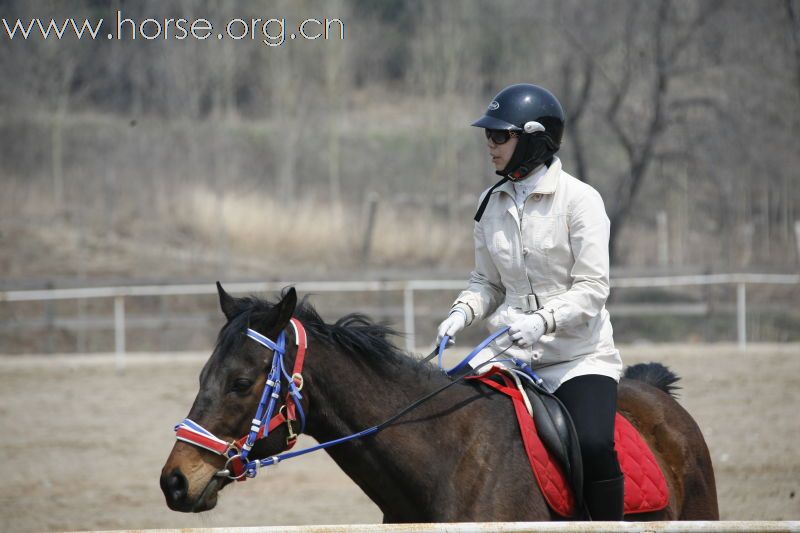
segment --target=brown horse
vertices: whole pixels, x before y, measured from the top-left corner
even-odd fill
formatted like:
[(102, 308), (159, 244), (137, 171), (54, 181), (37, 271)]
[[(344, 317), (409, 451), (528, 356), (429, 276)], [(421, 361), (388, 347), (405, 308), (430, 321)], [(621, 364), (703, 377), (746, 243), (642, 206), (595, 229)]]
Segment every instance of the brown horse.
[[(321, 442), (346, 436), (383, 421), (417, 399), (452, 381), (444, 373), (401, 352), (385, 338), (394, 332), (359, 315), (349, 315), (329, 325), (304, 301), (298, 305), (295, 290), (290, 288), (276, 305), (254, 298), (231, 298), (218, 284), (221, 307), (228, 321), (220, 332), (214, 351), (200, 374), (200, 389), (188, 416), (220, 438), (232, 442), (248, 432), (274, 352), (244, 336), (249, 327), (274, 340), (282, 330), (293, 339), (288, 322), (293, 315), (302, 322), (309, 334), (302, 404), (307, 417), (306, 433)], [(385, 522), (534, 521), (559, 519), (548, 508), (531, 472), (510, 401), (482, 385), (459, 382), (427, 401), (379, 433), (326, 449), (336, 462), (382, 510)], [(708, 450), (697, 424), (669, 393), (669, 384), (678, 378), (670, 373), (659, 389), (639, 379), (622, 379), (619, 388), (619, 410), (643, 433), (666, 475), (671, 497), (664, 511), (630, 516), (637, 520), (718, 520), (715, 482)], [(218, 493), (230, 480), (214, 475), (224, 467), (224, 458), (180, 441), (175, 444), (163, 468), (160, 483), (170, 509), (197, 513), (215, 507)], [(288, 431), (284, 423), (255, 445), (251, 458), (269, 457), (284, 450)], [(287, 342), (287, 366), (291, 368), (295, 343)]]

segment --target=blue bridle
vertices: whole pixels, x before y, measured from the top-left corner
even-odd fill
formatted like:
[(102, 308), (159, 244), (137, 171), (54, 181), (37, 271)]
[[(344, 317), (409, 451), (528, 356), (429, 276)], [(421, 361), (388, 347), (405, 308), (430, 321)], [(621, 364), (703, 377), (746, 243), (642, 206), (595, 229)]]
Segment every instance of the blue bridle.
[(281, 375), (287, 380), (289, 392), (295, 400), (295, 405), (301, 418), (300, 433), (305, 431), (305, 416), (301, 401), (303, 397), (300, 391), (302, 384), (296, 386), (294, 377), (287, 372), (284, 362), (284, 358), (286, 351), (286, 332), (281, 330), (276, 343), (253, 329), (247, 328), (246, 333), (248, 337), (274, 352), (271, 369), (268, 374), (267, 381), (246, 441), (242, 448), (242, 460), (246, 459), (249, 452), (257, 439), (260, 428), (264, 426), (264, 438), (269, 434), (269, 428), (267, 421), (271, 420), (281, 389)]
[[(247, 461), (249, 453), (257, 440), (268, 436), (276, 405), (279, 400), (282, 386), (281, 377), (285, 378), (294, 406), (300, 418), (300, 434), (305, 431), (306, 419), (302, 404), (303, 397), (300, 391), (303, 386), (302, 374), (297, 373), (290, 375), (286, 368), (284, 358), (286, 354), (286, 332), (282, 331), (275, 341), (248, 327), (245, 335), (274, 353), (264, 388), (248, 433), (243, 443), (241, 439), (230, 443), (220, 439), (199, 424), (187, 418), (174, 428), (178, 439), (201, 447), (227, 457), (225, 469), (216, 475), (222, 474), (233, 479), (240, 479), (245, 476), (254, 478), (256, 470), (260, 465), (255, 461)], [(239, 461), (241, 473), (231, 476), (227, 466), (234, 461)], [(298, 328), (303, 325), (296, 325), (293, 318), (290, 323), (295, 330), (295, 337), (299, 345), (301, 337)], [(294, 437), (290, 427), (290, 437)]]

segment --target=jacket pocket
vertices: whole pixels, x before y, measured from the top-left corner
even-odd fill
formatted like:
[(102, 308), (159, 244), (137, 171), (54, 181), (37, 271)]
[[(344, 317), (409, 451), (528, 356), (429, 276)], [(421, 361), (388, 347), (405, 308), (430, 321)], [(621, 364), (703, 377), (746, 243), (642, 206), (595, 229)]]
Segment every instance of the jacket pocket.
[(523, 221), (524, 234), (526, 235), (526, 246), (539, 250), (547, 250), (553, 247), (555, 243), (555, 225), (556, 217), (548, 216), (544, 217), (538, 216), (528, 216)]
[(551, 217), (530, 216), (523, 219), (524, 239), (522, 253), (529, 280), (535, 286), (545, 285), (553, 282), (554, 278), (550, 265), (550, 252), (555, 244), (553, 232), (555, 219)]
[(509, 236), (505, 231), (498, 229), (491, 234), (491, 238), (487, 239), (487, 247), (497, 266), (502, 267), (506, 270), (512, 267), (514, 254), (514, 247), (513, 236)]

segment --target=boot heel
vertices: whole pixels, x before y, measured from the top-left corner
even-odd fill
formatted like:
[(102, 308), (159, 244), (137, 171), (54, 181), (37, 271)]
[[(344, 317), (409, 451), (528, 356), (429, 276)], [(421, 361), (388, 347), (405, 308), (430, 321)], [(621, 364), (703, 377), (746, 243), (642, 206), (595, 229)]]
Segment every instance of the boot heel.
[(611, 479), (593, 482), (586, 482), (584, 488), (584, 494), (586, 506), (593, 521), (619, 521), (623, 519), (624, 507), (624, 476)]

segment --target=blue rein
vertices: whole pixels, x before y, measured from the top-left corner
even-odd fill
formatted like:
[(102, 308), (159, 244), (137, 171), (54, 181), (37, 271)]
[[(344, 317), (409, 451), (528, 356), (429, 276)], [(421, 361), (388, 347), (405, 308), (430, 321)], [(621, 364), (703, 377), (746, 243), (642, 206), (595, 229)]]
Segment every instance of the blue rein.
[[(484, 349), (495, 340), (511, 328), (507, 326), (492, 333), (466, 356), (465, 358), (452, 368), (448, 370), (443, 367), (442, 360), (442, 355), (447, 346), (449, 340), (449, 336), (444, 336), (438, 347), (438, 365), (447, 375), (452, 376), (460, 372), (475, 357)], [(528, 364), (522, 360), (517, 358), (512, 358), (511, 361), (522, 371), (533, 379), (536, 385), (543, 386), (544, 380), (536, 374)]]
[(510, 329), (507, 326), (492, 333), (470, 352), (465, 358), (452, 368), (448, 370), (443, 367), (442, 356), (447, 346), (450, 337), (446, 335), (442, 338), (438, 348), (438, 365), (447, 375), (452, 376), (456, 374), (469, 364), (469, 362), (491, 343)]

